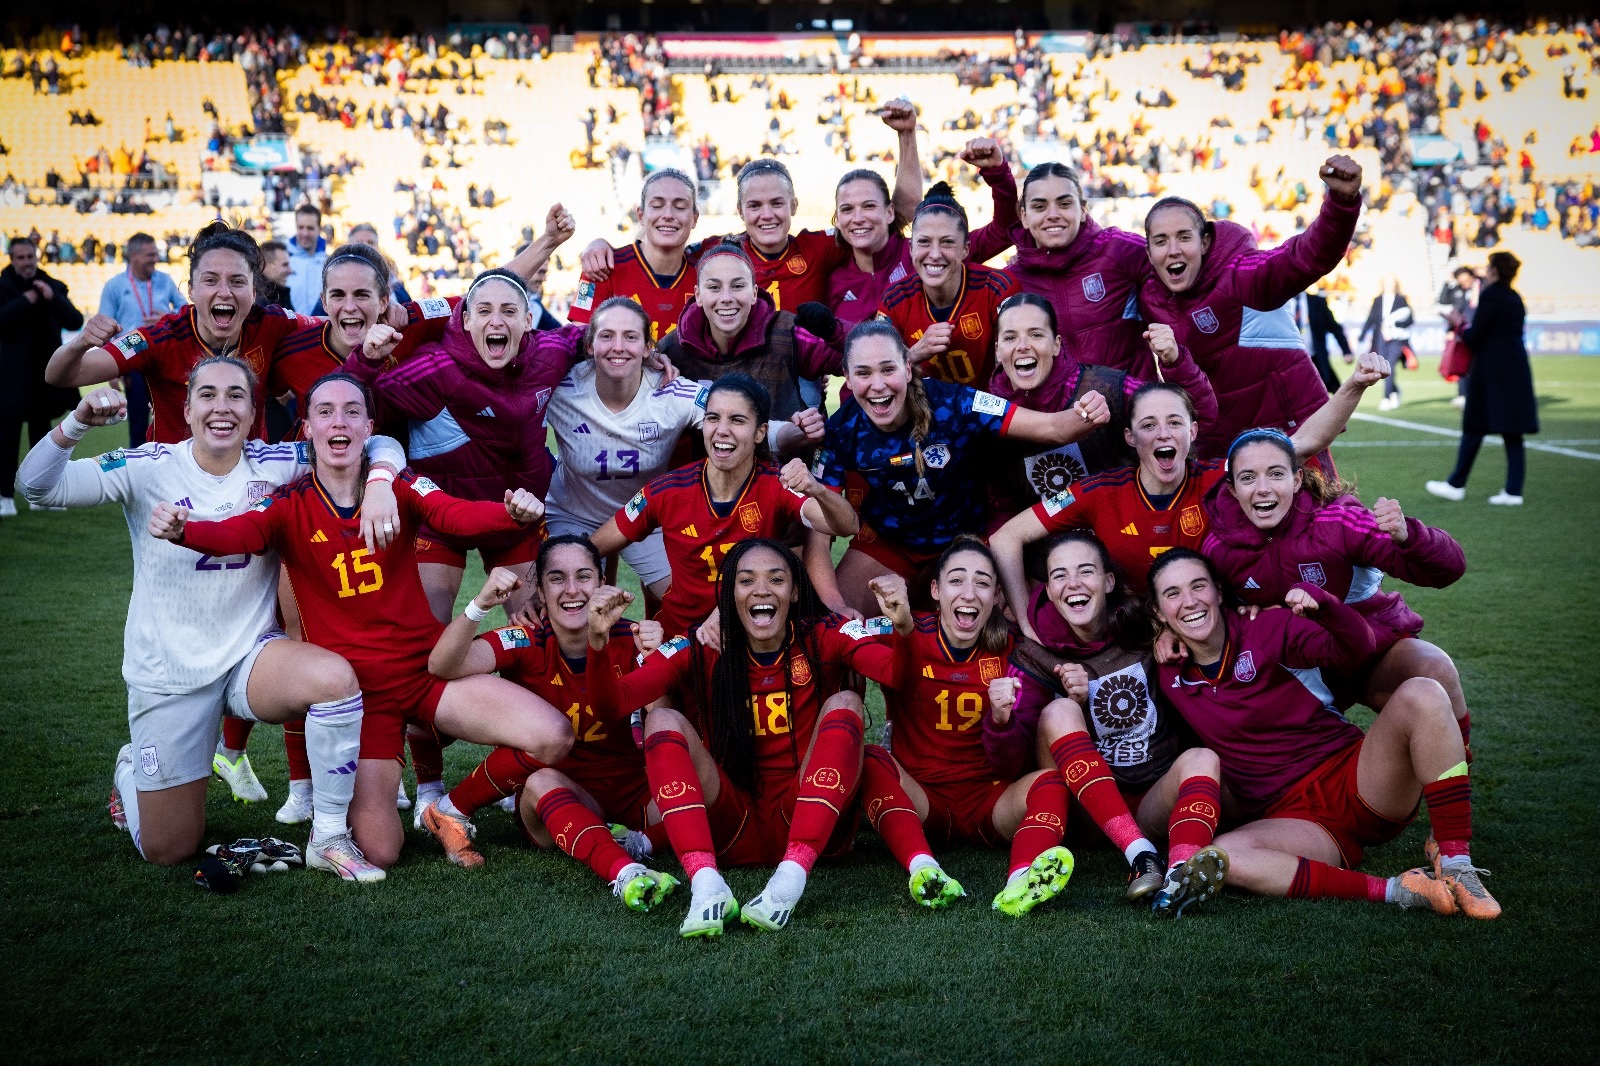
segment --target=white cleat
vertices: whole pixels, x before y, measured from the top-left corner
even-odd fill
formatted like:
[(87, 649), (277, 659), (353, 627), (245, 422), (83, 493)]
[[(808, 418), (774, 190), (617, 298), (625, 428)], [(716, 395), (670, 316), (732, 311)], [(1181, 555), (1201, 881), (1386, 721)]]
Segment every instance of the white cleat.
[(517, 808), (517, 798), (515, 792), (511, 795), (507, 796), (496, 802), (496, 805), (502, 810), (509, 813), (514, 813)]
[(350, 835), (346, 833), (320, 841), (311, 840), (304, 854), (308, 868), (327, 870), (336, 873), (342, 880), (361, 882), (376, 882), (386, 879), (386, 873), (383, 869), (369, 863)]
[(419, 788), (413, 809), (413, 829), (421, 831), (425, 830), (423, 822), (423, 814), (427, 807), (441, 798), (446, 794), (444, 789), (438, 788), (433, 791), (426, 792)]
[(1492, 505), (1503, 506), (1521, 506), (1524, 502), (1523, 496), (1519, 495), (1513, 495), (1503, 491), (1489, 498), (1487, 502)]
[(1464, 500), (1466, 494), (1464, 487), (1457, 488), (1446, 481), (1437, 481), (1431, 480), (1425, 483), (1425, 490), (1432, 495), (1440, 498), (1457, 502)]
[(254, 773), (247, 754), (241, 753), (237, 760), (231, 762), (219, 752), (213, 756), (213, 770), (215, 775), (229, 786), (235, 800), (242, 803), (264, 802), (269, 799), (269, 795)]
[(396, 802), (397, 810), (403, 811), (407, 810), (411, 810), (413, 806), (412, 801), (408, 795), (403, 780), (398, 787)]
[(275, 820), (281, 824), (290, 825), (303, 824), (311, 820), (313, 813), (312, 794), (308, 791), (303, 793), (295, 791), (292, 787), (288, 798), (275, 814)]
[(9, 496), (0, 496), (0, 518), (7, 518), (16, 517), (18, 513), (14, 498)]

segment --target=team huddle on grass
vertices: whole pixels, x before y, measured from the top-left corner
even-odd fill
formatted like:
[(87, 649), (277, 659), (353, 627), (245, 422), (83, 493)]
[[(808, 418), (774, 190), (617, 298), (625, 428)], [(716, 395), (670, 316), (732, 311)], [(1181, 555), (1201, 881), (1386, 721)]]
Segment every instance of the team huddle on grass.
[[(403, 849), (406, 751), (417, 777), (415, 820), (458, 866), (482, 865), (473, 818), (498, 803), (513, 812), (531, 846), (559, 848), (594, 871), (631, 910), (654, 910), (678, 888), (669, 849), (690, 885), (682, 936), (719, 935), (731, 920), (774, 931), (790, 922), (817, 862), (853, 848), (863, 816), (906, 872), (917, 904), (942, 908), (967, 894), (936, 857), (951, 842), (1009, 850), (993, 908), (1019, 916), (1063, 892), (1073, 872), (1069, 819), (1124, 853), (1128, 900), (1177, 917), (1229, 887), (1276, 896), (1361, 899), (1488, 919), (1500, 913), (1473, 863), (1468, 710), (1455, 667), (1385, 577), (1441, 588), (1465, 572), (1461, 546), (1384, 498), (1364, 506), (1339, 477), (1329, 448), (1387, 363), (1369, 353), (1330, 396), (1284, 304), (1339, 263), (1361, 212), (1361, 169), (1344, 155), (1325, 161), (1322, 207), (1306, 231), (1264, 252), (1245, 230), (1173, 197), (1155, 203), (1142, 236), (1094, 224), (1070, 169), (1045, 163), (1017, 184), (996, 143), (978, 138), (962, 154), (993, 190), (996, 220), (976, 232), (947, 186), (921, 191), (912, 108), (898, 101), (883, 108), (910, 161), (893, 188), (873, 171), (850, 171), (836, 187), (836, 230), (790, 232), (795, 189), (782, 163), (757, 159), (737, 179), (743, 234), (691, 244), (697, 189), (687, 174), (656, 170), (644, 182), (639, 239), (626, 249), (591, 244), (571, 326), (535, 331), (527, 283), (574, 227), (558, 204), (540, 239), (457, 298), (391, 303), (387, 261), (362, 244), (337, 248), (323, 267), (324, 320), (258, 304), (260, 253), (250, 236), (216, 222), (191, 246), (189, 307), (131, 332), (98, 315), (50, 360), (51, 382), (94, 389), (21, 464), (18, 489), (40, 506), (122, 505), (136, 560), (123, 657), (131, 738), (117, 757), (110, 811), (148, 861), (181, 864), (204, 845), (204, 790), (215, 771), (244, 799), (266, 799), (243, 751), (252, 722), (282, 724), (292, 780), (279, 822), (312, 824), (305, 863), (357, 882), (381, 881)], [(134, 369), (151, 383), (152, 444), (74, 461), (76, 441), (125, 415), (126, 401), (103, 383)], [(1426, 801), (1430, 831), (1422, 865), (1389, 878), (1359, 873), (1364, 849), (1399, 836)], [(281, 445), (262, 440), (267, 397), (291, 396), (299, 425)], [(491, 749), (471, 774), (447, 788), (442, 749), (457, 740)], [(776, 867), (761, 893), (740, 903), (718, 871), (727, 866)], [(881, 743), (865, 743), (865, 686), (880, 686), (888, 715)], [(472, 548), (488, 575), (461, 615), (453, 610)], [(645, 622), (614, 578), (617, 556), (639, 577)], [(1365, 733), (1341, 713), (1358, 702), (1380, 713)], [(836, 411), (822, 403), (830, 376), (844, 379)], [(977, 264), (1015, 247), (1004, 271)], [(510, 624), (477, 632), (496, 607)]]

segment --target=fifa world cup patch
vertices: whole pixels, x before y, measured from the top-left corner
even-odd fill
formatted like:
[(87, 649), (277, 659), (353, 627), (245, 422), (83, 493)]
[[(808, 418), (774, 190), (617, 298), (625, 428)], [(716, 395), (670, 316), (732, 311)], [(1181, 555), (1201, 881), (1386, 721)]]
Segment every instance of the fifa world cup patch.
[(519, 648), (526, 648), (531, 646), (531, 637), (523, 626), (510, 626), (495, 630), (494, 634), (503, 649), (508, 651)]
[(99, 456), (96, 460), (102, 471), (108, 472), (126, 466), (126, 455), (124, 450), (118, 449)]
[(135, 329), (113, 339), (111, 345), (126, 358), (131, 358), (148, 347), (148, 341), (141, 330)]
[(863, 620), (861, 624), (869, 636), (885, 636), (891, 634), (894, 629), (893, 622), (886, 616), (881, 615)]
[(859, 640), (867, 638), (870, 634), (864, 622), (853, 619), (840, 627), (839, 632), (843, 635), (853, 640)]
[(420, 496), (425, 496), (433, 492), (438, 491), (438, 486), (425, 476), (418, 476), (412, 483), (413, 490)]
[(596, 288), (594, 282), (589, 280), (581, 280), (573, 301), (573, 306), (583, 310), (590, 310), (593, 304)]
[(451, 313), (451, 307), (448, 300), (443, 298), (433, 297), (418, 301), (418, 306), (423, 319), (448, 318)]
[(976, 390), (973, 395), (971, 409), (974, 413), (992, 415), (1004, 415), (1007, 408), (1007, 401), (1000, 397), (984, 391)]
[(640, 491), (628, 502), (624, 509), (626, 515), (630, 521), (637, 521), (645, 510), (647, 501), (644, 492)]
[(690, 643), (687, 637), (680, 635), (667, 640), (659, 647), (658, 652), (663, 658), (670, 658), (676, 654), (689, 648)]
[(1048, 497), (1041, 501), (1047, 515), (1054, 516), (1072, 504), (1075, 499), (1074, 494), (1068, 489)]

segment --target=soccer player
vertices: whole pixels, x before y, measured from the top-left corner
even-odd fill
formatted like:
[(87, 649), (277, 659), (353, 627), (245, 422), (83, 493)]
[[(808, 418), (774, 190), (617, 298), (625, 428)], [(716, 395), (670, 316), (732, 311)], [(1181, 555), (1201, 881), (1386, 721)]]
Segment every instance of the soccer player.
[(584, 272), (568, 313), (569, 323), (582, 324), (590, 322), (595, 311), (617, 296), (627, 297), (643, 308), (649, 320), (648, 343), (654, 347), (677, 326), (681, 316), (694, 299), (696, 280), (695, 257), (687, 253), (690, 235), (699, 218), (696, 183), (690, 175), (671, 167), (651, 171), (642, 184), (640, 199), (640, 236), (628, 247), (614, 249), (604, 242), (595, 242), (583, 255)]
[(892, 571), (909, 580), (938, 557), (958, 532), (982, 533), (987, 517), (984, 464), (975, 445), (986, 438), (1013, 437), (1059, 446), (1080, 439), (1109, 418), (1104, 398), (1091, 392), (1069, 411), (1049, 414), (1022, 409), (989, 393), (914, 375), (907, 346), (890, 323), (874, 320), (853, 328), (846, 343), (847, 382), (853, 395), (828, 421), (827, 434), (815, 468), (817, 479), (834, 491), (844, 491), (847, 475), (857, 474), (869, 487), (860, 506), (861, 529), (838, 566), (837, 588), (828, 592), (828, 600), (867, 615), (876, 610), (870, 579)]
[[(544, 698), (569, 718), (573, 735), (572, 753), (556, 765), (534, 772), (517, 795), (517, 812), (527, 837), (540, 848), (557, 847), (595, 872), (631, 910), (647, 911), (669, 896), (678, 881), (635, 860), (613, 837), (607, 821), (642, 831), (650, 798), (643, 756), (627, 726), (627, 710), (619, 720), (598, 718), (588, 695), (586, 682), (590, 630), (608, 644), (596, 661), (624, 661), (637, 651), (648, 654), (662, 643), (658, 622), (628, 623), (620, 618), (632, 595), (604, 584), (600, 556), (585, 537), (567, 534), (548, 538), (537, 559), (536, 578), (545, 606), (546, 624), (536, 628), (512, 624), (476, 637), (477, 624), (488, 611), (504, 604), (520, 580), (515, 571), (497, 567), (467, 609), (446, 627), (430, 655), (429, 669), (435, 676), (452, 679), (496, 671)], [(639, 831), (631, 835), (649, 854), (649, 840)]]
[(862, 780), (862, 806), (871, 822), (909, 876), (911, 896), (921, 905), (938, 908), (966, 894), (935, 860), (928, 838), (996, 847), (1011, 841), (1008, 876), (992, 907), (1008, 915), (1021, 916), (1065, 889), (1075, 866), (1072, 853), (1061, 845), (1067, 814), (1067, 789), (1056, 769), (1004, 773), (991, 764), (984, 745), (990, 683), (1000, 678), (1013, 647), (1013, 635), (996, 605), (1000, 587), (993, 558), (978, 537), (959, 535), (941, 556), (931, 591), (938, 613), (912, 615), (905, 580), (893, 574), (874, 579), (871, 586), (885, 615), (894, 623), (894, 681), (885, 687), (887, 746), (867, 745)]
[[(1202, 500), (1225, 475), (1222, 461), (1195, 458), (1190, 452), (1200, 428), (1193, 401), (1186, 391), (1173, 383), (1151, 382), (1142, 385), (1128, 401), (1129, 424), (1124, 437), (1139, 459), (1136, 466), (1116, 468), (1090, 477), (1018, 514), (990, 537), (990, 544), (999, 559), (1009, 603), (1027, 602), (1028, 584), (1023, 562), (1023, 548), (1056, 532), (1073, 528), (1092, 528), (1137, 592), (1142, 593), (1152, 560), (1176, 545), (1198, 550), (1204, 540), (1208, 522)], [(1343, 430), (1365, 390), (1391, 372), (1386, 361), (1374, 353), (1367, 353), (1335, 394), (1291, 437), (1297, 455), (1303, 458), (1324, 452)], [(1025, 619), (1019, 619), (1026, 635), (1033, 636)]]
[[(1373, 634), (1360, 614), (1323, 589), (1307, 582), (1294, 583), (1283, 599), (1288, 610), (1263, 610), (1253, 619), (1224, 608), (1224, 585), (1209, 559), (1181, 547), (1160, 557), (1150, 571), (1150, 584), (1160, 619), (1182, 645), (1182, 662), (1160, 667), (1161, 686), (1196, 734), (1219, 758), (1223, 782), (1247, 822), (1216, 839), (1230, 858), (1229, 884), (1254, 893), (1295, 898), (1347, 898), (1493, 919), (1501, 912), (1471, 860), (1472, 803), (1464, 746), (1443, 687), (1428, 677), (1403, 681), (1365, 734), (1334, 709), (1320, 671), (1354, 669), (1373, 655)], [(1424, 850), (1433, 869), (1417, 868), (1386, 879), (1357, 872), (1366, 847), (1394, 839), (1414, 817), (1421, 799), (1427, 802), (1433, 846)]]
[[(363, 701), (355, 673), (337, 653), (283, 638), (275, 620), (278, 559), (241, 550), (198, 555), (139, 533), (155, 513), (177, 499), (188, 513), (209, 518), (238, 512), (305, 474), (311, 457), (305, 445), (269, 445), (250, 438), (258, 387), (249, 366), (233, 358), (212, 356), (198, 362), (188, 374), (188, 437), (176, 445), (154, 444), (69, 462), (73, 448), (91, 426), (115, 422), (126, 408), (119, 393), (98, 388), (28, 455), (18, 476), (24, 495), (36, 505), (84, 507), (115, 501), (122, 505), (131, 531), (135, 568), (126, 629), (123, 673), (128, 686), (131, 741), (118, 755), (111, 809), (147, 860), (171, 866), (190, 857), (203, 841), (205, 795), (219, 723), (225, 714), (274, 723), (304, 716), (309, 758), (317, 784), (307, 863), (352, 881), (382, 880), (383, 872), (365, 858), (351, 836), (348, 817), (353, 785), (352, 767), (363, 726)], [(379, 483), (367, 514), (350, 526), (350, 545), (381, 550), (394, 535), (396, 512), (391, 489)], [(366, 444), (375, 477), (392, 477), (406, 460), (396, 441), (376, 437)]]
[(716, 606), (717, 586), (724, 556), (741, 540), (778, 537), (797, 524), (830, 536), (848, 536), (858, 529), (856, 512), (842, 496), (819, 483), (801, 458), (790, 460), (780, 471), (767, 446), (771, 402), (760, 384), (741, 373), (729, 374), (712, 383), (706, 392), (702, 431), (708, 457), (653, 479), (591, 538), (602, 555), (610, 555), (660, 529), (672, 577), (657, 617), (668, 635), (682, 635), (705, 620)]
[(496, 748), (453, 793), (424, 810), (424, 822), (458, 865), (475, 866), (484, 860), (471, 846), (471, 812), (513, 791), (534, 771), (563, 759), (572, 746), (571, 730), (559, 712), (534, 694), (499, 678), (475, 677), (447, 682), (427, 674), (426, 662), (443, 626), (429, 612), (416, 562), (415, 531), (423, 523), (458, 538), (485, 535), (536, 522), (543, 510), (539, 501), (525, 490), (506, 490), (503, 504), (450, 498), (425, 478), (408, 474), (393, 482), (399, 510), (395, 541), (376, 550), (358, 545), (366, 483), (389, 477), (368, 470), (360, 449), (372, 433), (371, 406), (362, 382), (336, 372), (311, 389), (306, 431), (315, 455), (313, 472), (267, 496), (252, 509), (219, 521), (188, 521), (189, 508), (163, 503), (153, 507), (149, 523), (151, 535), (215, 557), (276, 549), (287, 565), (306, 641), (342, 655), (354, 669), (366, 703), (350, 820), (356, 841), (370, 862), (385, 870), (397, 860), (404, 839), (395, 803), (406, 722), (414, 721), (461, 740)]
[(1355, 672), (1338, 676), (1333, 686), (1340, 707), (1359, 701), (1380, 712), (1399, 686), (1411, 678), (1429, 678), (1444, 686), (1466, 745), (1470, 745), (1470, 716), (1457, 669), (1447, 652), (1418, 637), (1424, 623), (1399, 592), (1384, 592), (1381, 583), (1385, 574), (1422, 587), (1442, 588), (1454, 583), (1467, 569), (1463, 549), (1448, 533), (1405, 517), (1397, 500), (1378, 498), (1370, 512), (1342, 481), (1329, 482), (1316, 467), (1302, 465), (1293, 445), (1276, 430), (1253, 430), (1242, 435), (1230, 448), (1224, 490), (1210, 495), (1205, 502), (1209, 528), (1203, 550), (1246, 603), (1265, 607), (1280, 602), (1292, 584), (1304, 581), (1323, 589), (1360, 613), (1374, 632), (1377, 652)]
[(1204, 457), (1219, 457), (1238, 434), (1253, 427), (1272, 427), (1291, 434), (1326, 402), (1328, 395), (1285, 304), (1337, 266), (1348, 247), (1361, 210), (1361, 167), (1345, 155), (1330, 156), (1319, 171), (1328, 189), (1318, 215), (1307, 230), (1266, 253), (1256, 251), (1250, 230), (1231, 222), (1209, 222), (1198, 207), (1178, 197), (1162, 198), (1147, 214), (1145, 227), (1151, 273), (1138, 294), (1146, 320), (1169, 323), (1211, 382), (1217, 396), (1219, 417), (1212, 425), (1202, 425), (1196, 448)]
[[(1051, 537), (1045, 554), (1047, 582), (1035, 592), (1025, 612), (1041, 643), (1022, 642), (1003, 676), (988, 686), (993, 713), (985, 724), (984, 745), (997, 770), (1016, 772), (1034, 763), (1057, 766), (1080, 805), (1130, 863), (1126, 898), (1131, 902), (1151, 901), (1155, 911), (1176, 916), (1222, 889), (1228, 857), (1212, 844), (1222, 804), (1217, 756), (1204, 748), (1188, 747), (1188, 733), (1157, 681), (1157, 664), (1151, 649), (1152, 627), (1143, 601), (1135, 597), (1098, 538), (1088, 530), (1071, 530)], [(1167, 864), (1161, 865), (1153, 840), (1167, 841)]]
[[(795, 555), (782, 545), (768, 540), (744, 540), (723, 558), (718, 593), (720, 653), (690, 637), (672, 637), (631, 673), (618, 660), (588, 669), (590, 700), (600, 718), (614, 718), (673, 693), (690, 700), (685, 713), (665, 706), (650, 710), (645, 721), (645, 758), (652, 794), (678, 858), (691, 879), (691, 910), (679, 930), (683, 937), (717, 936), (741, 911), (718, 866), (778, 865), (766, 886), (741, 912), (745, 923), (773, 931), (784, 928), (798, 903), (816, 859), (846, 851), (854, 840), (854, 820), (839, 817), (853, 802), (861, 767), (863, 722), (861, 697), (844, 687), (849, 669), (884, 682), (892, 652), (876, 640), (864, 623), (827, 614)], [(614, 653), (618, 645), (591, 629), (590, 654)]]

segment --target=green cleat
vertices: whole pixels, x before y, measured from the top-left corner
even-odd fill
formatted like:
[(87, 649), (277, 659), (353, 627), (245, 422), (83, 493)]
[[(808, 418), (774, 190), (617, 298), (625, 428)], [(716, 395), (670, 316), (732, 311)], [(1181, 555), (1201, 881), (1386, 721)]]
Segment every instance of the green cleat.
[(1075, 867), (1074, 857), (1066, 847), (1059, 845), (1046, 850), (1035, 859), (1026, 872), (1007, 885), (994, 899), (993, 908), (1016, 918), (1026, 914), (1039, 904), (1054, 898), (1067, 886)]
[(612, 885), (613, 894), (622, 900), (628, 909), (641, 913), (647, 913), (666, 899), (680, 883), (677, 878), (665, 873), (652, 870), (636, 863), (624, 868)]
[(794, 906), (786, 906), (773, 901), (769, 901), (764, 893), (758, 895), (746, 903), (739, 915), (741, 921), (756, 928), (775, 933), (783, 929), (794, 912)]
[(722, 892), (703, 901), (692, 899), (690, 912), (681, 925), (679, 932), (681, 938), (712, 937), (721, 936), (724, 931), (725, 923), (736, 920), (740, 915), (740, 907), (730, 892)]
[(912, 898), (920, 905), (933, 909), (945, 907), (958, 898), (964, 898), (966, 894), (961, 884), (936, 864), (920, 867), (917, 872), (910, 875), (909, 887)]
[(1153, 913), (1179, 918), (1189, 908), (1204, 902), (1221, 892), (1227, 874), (1229, 859), (1223, 850), (1213, 845), (1203, 848), (1167, 872), (1163, 886), (1152, 904)]

